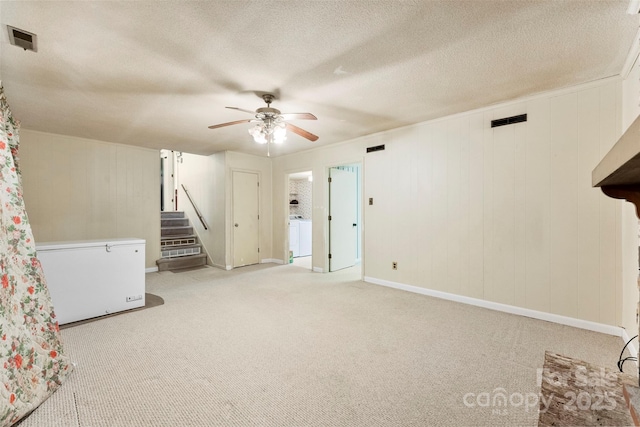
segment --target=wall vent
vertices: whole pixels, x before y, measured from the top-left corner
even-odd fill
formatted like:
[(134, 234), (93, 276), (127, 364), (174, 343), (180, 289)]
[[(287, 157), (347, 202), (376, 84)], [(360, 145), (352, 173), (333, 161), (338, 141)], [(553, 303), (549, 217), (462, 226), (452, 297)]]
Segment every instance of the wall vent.
[(379, 145), (377, 146), (367, 147), (366, 152), (369, 153), (377, 151), (380, 151), (385, 150), (385, 145)]
[(491, 126), (492, 128), (497, 127), (514, 124), (517, 123), (526, 122), (527, 120), (527, 114), (521, 114), (523, 115), (519, 115), (500, 119), (492, 120), (491, 122)]
[(37, 52), (37, 35), (33, 33), (23, 30), (7, 25), (9, 37), (10, 44), (23, 48), (25, 50), (29, 50)]

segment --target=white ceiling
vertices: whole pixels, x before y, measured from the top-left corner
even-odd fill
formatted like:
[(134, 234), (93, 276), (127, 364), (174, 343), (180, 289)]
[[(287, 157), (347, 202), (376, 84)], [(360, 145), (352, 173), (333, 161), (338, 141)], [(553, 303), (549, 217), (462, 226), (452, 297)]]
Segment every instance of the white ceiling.
[[(216, 1), (0, 1), (0, 75), (12, 110), (24, 128), (112, 142), (206, 154), (228, 149), (265, 156), (266, 148), (253, 143), (247, 131), (249, 123), (211, 130), (208, 125), (250, 118), (249, 114), (223, 108), (229, 105), (252, 110), (266, 105), (253, 91), (274, 91), (281, 97), (272, 106), (284, 112), (312, 112), (319, 120), (291, 122), (321, 137), (315, 144), (291, 133), (284, 145), (272, 148), (272, 155), (282, 155), (464, 111), (534, 93), (620, 74), (638, 27), (638, 16), (626, 15), (627, 1), (583, 0), (518, 1), (334, 0), (232, 0)], [(8, 43), (7, 24), (38, 34), (38, 53), (25, 51)]]

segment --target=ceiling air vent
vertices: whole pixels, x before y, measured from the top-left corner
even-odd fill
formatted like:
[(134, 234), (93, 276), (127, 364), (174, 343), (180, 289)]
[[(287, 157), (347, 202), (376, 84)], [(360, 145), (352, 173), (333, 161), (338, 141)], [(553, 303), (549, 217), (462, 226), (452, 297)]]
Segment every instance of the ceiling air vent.
[(24, 49), (25, 50), (31, 50), (37, 53), (37, 35), (8, 25), (7, 26), (9, 34), (9, 38), (10, 44), (15, 45)]
[(527, 120), (527, 114), (521, 114), (523, 115), (519, 115), (500, 119), (492, 120), (491, 122), (491, 126), (492, 128), (502, 126), (509, 125), (517, 123), (526, 122)]

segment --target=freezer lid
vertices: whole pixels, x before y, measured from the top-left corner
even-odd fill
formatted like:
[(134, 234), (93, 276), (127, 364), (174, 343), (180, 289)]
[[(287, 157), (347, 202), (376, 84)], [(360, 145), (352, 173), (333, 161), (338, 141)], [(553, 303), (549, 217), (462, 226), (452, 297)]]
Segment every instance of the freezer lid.
[(36, 243), (36, 251), (41, 251), (85, 248), (96, 247), (113, 246), (136, 245), (144, 244), (147, 242), (143, 239), (135, 238), (116, 238), (112, 239), (102, 239), (84, 240), (70, 241), (44, 242)]

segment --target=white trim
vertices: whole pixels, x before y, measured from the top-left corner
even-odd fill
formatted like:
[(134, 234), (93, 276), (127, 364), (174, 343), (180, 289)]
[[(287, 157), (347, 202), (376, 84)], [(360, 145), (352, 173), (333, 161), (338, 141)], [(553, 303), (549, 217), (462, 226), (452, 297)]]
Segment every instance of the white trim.
[(212, 266), (216, 268), (217, 268), (221, 269), (226, 270), (225, 266), (220, 264), (217, 264), (212, 262), (211, 265)]
[[(632, 340), (627, 347), (627, 348), (629, 352), (632, 356), (637, 357), (638, 355), (638, 350), (634, 342)], [(626, 330), (627, 329), (622, 328), (622, 336), (621, 336), (624, 343), (625, 345), (630, 339), (630, 338)], [(635, 361), (636, 366), (638, 366), (638, 360)]]
[(620, 327), (603, 324), (534, 310), (473, 298), (419, 287), (375, 278), (365, 276), (364, 281), (370, 283), (389, 287), (438, 298), (471, 305), (494, 310), (537, 319), (611, 335), (621, 337), (623, 336), (624, 329)]
[(315, 272), (322, 273), (324, 272), (323, 268), (319, 267), (313, 267), (312, 271)]
[(226, 265), (225, 270), (229, 271), (233, 269), (234, 268), (230, 265)]
[(262, 258), (261, 263), (269, 263), (280, 264), (280, 265), (284, 264), (284, 262), (283, 260), (275, 259), (263, 259)]
[(632, 46), (631, 46), (624, 65), (619, 75), (624, 79), (626, 79), (630, 73), (637, 59), (640, 54), (640, 28), (639, 28), (633, 40)]
[(149, 273), (158, 272), (158, 268), (157, 266), (155, 267), (145, 268), (145, 273)]

